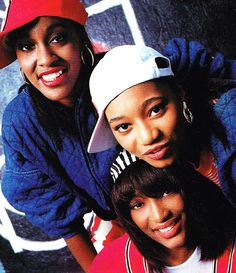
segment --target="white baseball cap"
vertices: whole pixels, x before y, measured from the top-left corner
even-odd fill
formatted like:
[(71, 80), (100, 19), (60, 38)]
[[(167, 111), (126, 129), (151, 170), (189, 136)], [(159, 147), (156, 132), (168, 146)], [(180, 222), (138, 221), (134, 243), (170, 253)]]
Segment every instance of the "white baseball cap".
[(107, 52), (94, 69), (91, 75), (89, 85), (90, 83), (90, 90), (93, 103), (98, 113), (98, 119), (90, 140), (88, 147), (88, 153), (94, 153), (106, 150), (112, 147), (112, 146), (116, 141), (110, 128), (104, 113), (106, 108), (112, 100), (127, 89), (140, 83), (159, 78), (174, 75), (171, 68), (170, 60), (152, 48), (144, 46), (130, 45), (123, 45), (114, 48)]

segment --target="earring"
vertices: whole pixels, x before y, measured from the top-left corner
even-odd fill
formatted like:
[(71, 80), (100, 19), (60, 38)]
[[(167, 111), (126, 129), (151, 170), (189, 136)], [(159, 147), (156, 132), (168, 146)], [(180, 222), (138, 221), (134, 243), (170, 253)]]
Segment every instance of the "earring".
[(89, 55), (91, 59), (91, 64), (89, 65), (93, 66), (94, 64), (94, 56), (91, 50), (87, 45), (86, 43), (82, 51), (81, 52), (81, 59), (84, 65), (87, 65), (86, 60), (85, 62), (87, 55), (86, 57), (87, 53)]
[(22, 72), (22, 68), (20, 68), (20, 73), (21, 77), (23, 80), (25, 84), (29, 85), (29, 82), (28, 82), (26, 77), (23, 71)]
[(184, 100), (183, 102), (183, 114), (187, 122), (191, 124), (193, 121), (193, 115), (189, 108), (188, 109), (187, 104)]

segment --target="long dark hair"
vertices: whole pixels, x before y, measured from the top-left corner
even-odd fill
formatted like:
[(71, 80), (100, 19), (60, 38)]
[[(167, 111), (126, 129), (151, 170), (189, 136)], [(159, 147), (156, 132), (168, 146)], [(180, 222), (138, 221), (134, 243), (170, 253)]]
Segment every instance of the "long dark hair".
[(128, 233), (134, 243), (145, 258), (149, 261), (150, 265), (161, 271), (165, 264), (165, 261), (168, 254), (166, 249), (143, 233), (135, 224), (132, 219), (130, 213), (130, 201), (137, 193), (141, 193), (147, 196), (156, 198), (161, 196), (166, 192), (178, 192), (183, 194), (186, 214), (186, 227), (187, 233), (186, 246), (190, 248), (198, 246), (201, 250), (201, 259), (213, 259), (219, 256), (225, 249), (229, 243), (232, 237), (232, 232), (235, 231), (235, 210), (228, 202), (223, 195), (221, 191), (215, 184), (193, 170), (191, 166), (177, 163), (169, 168), (158, 169), (141, 160), (137, 160), (125, 169), (118, 178), (114, 185), (112, 195), (112, 200), (116, 213), (124, 228)]
[[(19, 89), (19, 93), (23, 91), (24, 89), (28, 89), (36, 114), (41, 125), (54, 142), (58, 150), (62, 150), (62, 141), (61, 137), (60, 130), (70, 134), (74, 134), (75, 130), (74, 129), (76, 125), (74, 112), (74, 108), (71, 109), (63, 106), (57, 102), (52, 101), (47, 98), (29, 82), (29, 84), (25, 84)], [(91, 60), (89, 60), (88, 64), (82, 64), (78, 80), (76, 86), (78, 91), (78, 95), (84, 94), (89, 97), (89, 89), (88, 85), (89, 79), (92, 69)], [(93, 50), (91, 42), (84, 27), (76, 22), (67, 19), (61, 18), (62, 23), (73, 28), (76, 32), (79, 38), (81, 46), (81, 51), (86, 45), (93, 53)], [(8, 47), (14, 50), (18, 39), (22, 34), (27, 32), (33, 28), (38, 22), (39, 18), (37, 18), (26, 25), (16, 30), (11, 32), (7, 37), (6, 42)]]

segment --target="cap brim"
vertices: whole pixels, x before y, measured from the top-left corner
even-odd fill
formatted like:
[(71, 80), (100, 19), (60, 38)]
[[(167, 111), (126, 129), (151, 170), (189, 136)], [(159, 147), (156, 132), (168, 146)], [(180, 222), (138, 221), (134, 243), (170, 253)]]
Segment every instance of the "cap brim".
[(99, 118), (97, 122), (89, 142), (87, 151), (89, 152), (87, 153), (95, 153), (99, 152), (104, 151), (110, 148), (116, 143), (117, 143), (109, 126), (109, 125), (106, 120), (104, 114), (102, 114)]

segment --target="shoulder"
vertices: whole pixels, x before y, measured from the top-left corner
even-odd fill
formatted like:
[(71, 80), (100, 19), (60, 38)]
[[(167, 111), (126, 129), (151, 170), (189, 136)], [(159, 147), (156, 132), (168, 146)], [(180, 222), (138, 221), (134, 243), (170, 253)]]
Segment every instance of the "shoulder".
[(224, 272), (232, 273), (236, 272), (236, 249), (235, 236), (231, 244), (220, 257), (218, 257), (215, 263), (215, 268), (218, 270), (215, 272), (219, 273)]
[(234, 143), (235, 148), (236, 138), (235, 134), (236, 128), (236, 88), (233, 88), (224, 93), (218, 100), (213, 109), (214, 109), (215, 114), (223, 125), (227, 134), (230, 139), (229, 140), (230, 143)]
[(236, 87), (235, 87), (231, 89), (230, 89), (226, 92), (222, 94), (214, 105), (214, 110), (218, 116), (219, 116), (225, 112), (226, 111), (232, 111), (235, 115), (236, 111), (236, 107), (235, 109), (236, 103)]
[(113, 241), (108, 245), (104, 247), (104, 248), (95, 258), (89, 271), (89, 273), (99, 273), (103, 272), (110, 273), (122, 273), (126, 272), (125, 265), (125, 251), (126, 245), (129, 240), (128, 234), (127, 236), (126, 234), (121, 237)]
[(34, 113), (32, 102), (28, 91), (28, 87), (26, 86), (25, 86), (20, 94), (15, 97), (6, 107), (3, 114), (3, 126), (15, 124), (19, 124), (23, 122), (25, 123), (27, 119), (28, 116), (32, 116), (30, 117), (32, 118), (36, 117), (35, 112)]
[(126, 234), (121, 237), (117, 239), (112, 242), (101, 251), (96, 257), (90, 269), (89, 273), (99, 273), (103, 272), (110, 273), (127, 273), (125, 272), (142, 273), (147, 272), (147, 265), (143, 257), (132, 242), (127, 234)]
[(124, 234), (124, 235), (118, 238), (110, 243), (105, 247), (102, 250), (99, 254), (100, 255), (104, 257), (105, 255), (105, 257), (109, 256), (113, 257), (114, 254), (117, 258), (117, 254), (119, 258), (121, 255), (123, 258), (124, 251), (127, 244), (130, 240), (129, 236), (126, 234)]

